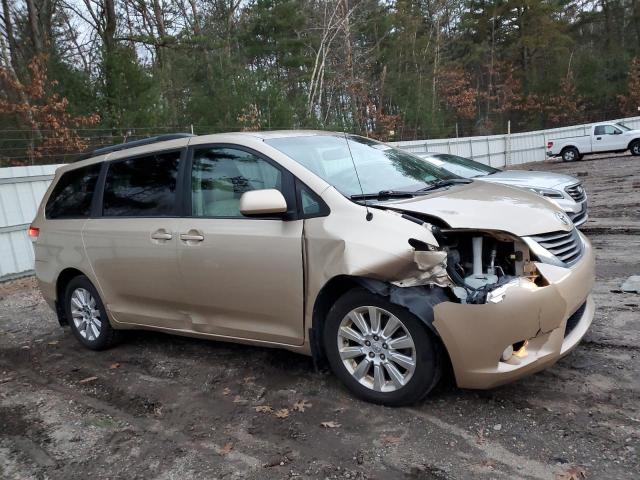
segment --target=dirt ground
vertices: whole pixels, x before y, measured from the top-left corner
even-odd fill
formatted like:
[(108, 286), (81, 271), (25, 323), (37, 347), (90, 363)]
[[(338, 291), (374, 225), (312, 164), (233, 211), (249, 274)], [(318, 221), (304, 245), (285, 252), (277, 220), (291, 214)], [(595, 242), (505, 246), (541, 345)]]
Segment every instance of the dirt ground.
[(584, 180), (590, 199), (590, 219), (584, 230), (596, 246), (598, 261), (595, 295), (597, 311), (593, 326), (576, 351), (546, 371), (507, 386), (488, 391), (459, 390), (446, 380), (425, 402), (412, 408), (391, 409), (354, 400), (333, 375), (315, 372), (310, 359), (283, 351), (136, 332), (114, 349), (98, 353), (82, 349), (67, 329), (60, 328), (53, 314), (40, 297), (32, 277), (0, 284), (0, 478), (100, 479), (325, 478), (374, 479), (639, 479), (640, 411), (640, 295), (620, 292), (619, 287), (630, 274), (640, 274), (640, 160), (626, 155), (567, 164), (548, 162), (534, 168), (575, 174)]

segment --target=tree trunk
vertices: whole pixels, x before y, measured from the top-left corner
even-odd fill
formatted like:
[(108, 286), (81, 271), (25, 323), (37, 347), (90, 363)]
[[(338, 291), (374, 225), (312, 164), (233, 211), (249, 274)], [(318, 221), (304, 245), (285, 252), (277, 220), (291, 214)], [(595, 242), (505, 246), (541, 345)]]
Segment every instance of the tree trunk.
[(44, 43), (42, 35), (40, 28), (38, 17), (38, 10), (35, 4), (34, 0), (26, 0), (29, 28), (33, 45), (35, 55), (40, 55), (44, 53)]

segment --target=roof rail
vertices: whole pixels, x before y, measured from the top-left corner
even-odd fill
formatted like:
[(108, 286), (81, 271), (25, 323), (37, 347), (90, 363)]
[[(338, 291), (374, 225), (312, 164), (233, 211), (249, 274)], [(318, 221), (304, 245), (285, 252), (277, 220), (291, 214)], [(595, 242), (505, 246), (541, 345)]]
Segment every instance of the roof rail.
[(85, 153), (78, 159), (81, 160), (85, 159), (118, 151), (165, 141), (195, 136), (194, 134), (188, 133), (174, 133), (172, 134), (165, 134), (141, 139), (114, 145), (102, 147)]

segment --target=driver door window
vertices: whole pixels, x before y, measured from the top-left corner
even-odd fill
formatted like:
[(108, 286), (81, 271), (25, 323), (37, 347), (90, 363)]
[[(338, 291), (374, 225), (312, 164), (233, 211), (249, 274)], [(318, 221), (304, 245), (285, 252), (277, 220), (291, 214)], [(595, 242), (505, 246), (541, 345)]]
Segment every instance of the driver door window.
[(233, 218), (246, 218), (240, 212), (239, 208), (241, 195), (248, 191), (263, 189), (276, 189), (282, 192), (282, 174), (280, 170), (264, 160), (251, 153), (239, 149), (215, 147), (195, 150), (193, 159), (191, 188), (192, 192), (192, 202), (191, 215), (196, 217)]

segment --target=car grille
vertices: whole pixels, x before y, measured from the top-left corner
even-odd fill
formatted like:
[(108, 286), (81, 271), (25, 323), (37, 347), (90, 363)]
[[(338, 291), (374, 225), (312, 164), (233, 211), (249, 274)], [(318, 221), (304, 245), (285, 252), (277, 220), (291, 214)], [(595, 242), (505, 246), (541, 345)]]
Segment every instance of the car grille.
[(587, 214), (587, 206), (585, 202), (582, 207), (581, 211), (577, 213), (571, 213), (567, 212), (568, 215), (574, 224), (577, 226), (581, 225), (586, 220)]
[(567, 320), (564, 336), (566, 338), (575, 328), (584, 314), (588, 302), (584, 302)]
[(570, 266), (577, 262), (582, 254), (583, 246), (582, 242), (576, 229), (574, 228), (568, 232), (562, 231), (547, 233), (530, 237), (541, 246), (567, 265)]
[(576, 202), (580, 202), (584, 200), (586, 196), (584, 189), (581, 183), (571, 185), (565, 188), (565, 190)]

